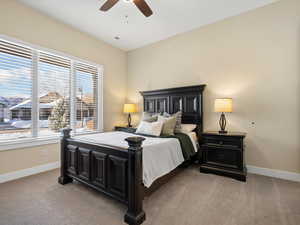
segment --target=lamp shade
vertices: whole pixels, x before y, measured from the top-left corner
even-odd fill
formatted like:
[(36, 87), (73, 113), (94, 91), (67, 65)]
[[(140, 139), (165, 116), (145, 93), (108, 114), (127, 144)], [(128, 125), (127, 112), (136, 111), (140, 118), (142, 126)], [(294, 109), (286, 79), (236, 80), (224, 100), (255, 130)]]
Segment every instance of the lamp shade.
[(124, 104), (124, 110), (123, 108), (124, 113), (133, 113), (137, 112), (137, 108), (135, 104)]
[(233, 110), (233, 103), (231, 98), (219, 98), (221, 99), (216, 99), (215, 102), (214, 109), (215, 107), (215, 112), (232, 112)]

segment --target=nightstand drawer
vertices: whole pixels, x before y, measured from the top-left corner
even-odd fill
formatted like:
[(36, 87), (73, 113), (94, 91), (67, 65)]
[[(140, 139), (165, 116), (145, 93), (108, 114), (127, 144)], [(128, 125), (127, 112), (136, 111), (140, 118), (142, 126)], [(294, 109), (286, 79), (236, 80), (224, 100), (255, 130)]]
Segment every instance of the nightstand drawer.
[(202, 147), (204, 151), (203, 152), (203, 163), (209, 165), (234, 169), (242, 169), (243, 167), (242, 151), (239, 151), (232, 149), (221, 148), (216, 146), (214, 147), (210, 145), (203, 145)]
[(218, 136), (219, 137), (211, 136), (204, 136), (203, 139), (203, 144), (207, 144), (220, 146), (229, 147), (242, 148), (242, 141), (239, 139), (231, 137), (225, 137), (227, 136), (222, 137)]

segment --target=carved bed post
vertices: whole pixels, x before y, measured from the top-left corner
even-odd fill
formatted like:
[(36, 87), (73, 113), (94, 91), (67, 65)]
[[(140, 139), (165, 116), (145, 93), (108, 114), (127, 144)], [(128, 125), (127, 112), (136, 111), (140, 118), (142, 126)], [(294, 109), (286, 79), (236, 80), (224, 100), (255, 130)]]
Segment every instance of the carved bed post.
[(58, 177), (58, 182), (63, 185), (69, 183), (73, 181), (73, 179), (66, 175), (66, 157), (65, 150), (67, 143), (67, 139), (71, 137), (70, 134), (70, 133), (72, 129), (68, 128), (66, 128), (62, 130), (62, 133), (63, 135), (61, 139), (61, 166), (60, 171), (61, 169), (61, 174), (59, 178)]
[(146, 139), (141, 137), (131, 137), (124, 139), (129, 143), (128, 154), (128, 210), (125, 215), (124, 219), (127, 224), (132, 225), (139, 225), (143, 223), (145, 219), (145, 213), (143, 210), (143, 183), (142, 185), (143, 177), (142, 152), (142, 146), (141, 148), (142, 142)]

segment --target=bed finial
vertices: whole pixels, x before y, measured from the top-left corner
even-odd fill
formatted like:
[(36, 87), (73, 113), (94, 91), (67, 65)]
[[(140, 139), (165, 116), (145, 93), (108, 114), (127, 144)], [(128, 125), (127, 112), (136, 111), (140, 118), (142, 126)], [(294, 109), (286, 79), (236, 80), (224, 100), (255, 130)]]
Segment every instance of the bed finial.
[(128, 154), (128, 209), (125, 215), (124, 219), (127, 224), (133, 225), (138, 225), (142, 223), (145, 219), (145, 213), (143, 210), (143, 185), (142, 187), (143, 180), (143, 176), (142, 153), (142, 142), (146, 139), (142, 137), (130, 137), (125, 139), (129, 143)]
[(65, 153), (68, 144), (68, 140), (67, 139), (71, 137), (70, 132), (73, 130), (69, 128), (65, 128), (61, 130), (62, 135), (63, 135), (61, 139), (61, 166), (60, 171), (61, 169), (61, 174), (59, 178), (58, 177), (58, 182), (63, 185), (64, 185), (73, 181), (73, 179), (72, 178), (68, 176), (66, 170), (67, 170), (67, 166), (66, 151)]
[(146, 138), (140, 137), (129, 137), (124, 140), (127, 141), (130, 147), (135, 148), (141, 147), (142, 143), (145, 139)]
[(62, 130), (62, 134), (64, 139), (69, 138), (71, 137), (70, 132), (73, 130), (69, 128), (65, 128), (63, 129)]

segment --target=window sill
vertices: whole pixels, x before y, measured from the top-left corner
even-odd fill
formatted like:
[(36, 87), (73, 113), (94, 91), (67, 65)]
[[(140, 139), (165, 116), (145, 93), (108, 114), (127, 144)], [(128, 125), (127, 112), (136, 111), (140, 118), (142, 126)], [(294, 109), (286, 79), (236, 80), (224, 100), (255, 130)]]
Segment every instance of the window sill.
[(51, 144), (55, 144), (59, 143), (60, 139), (59, 135), (55, 137), (51, 137), (37, 138), (28, 138), (20, 140), (9, 141), (5, 142), (0, 142), (0, 151), (14, 150), (18, 150), (22, 149), (27, 148), (44, 145)]
[[(51, 144), (56, 144), (60, 142), (60, 137), (62, 136), (58, 134), (58, 135), (50, 137), (43, 137), (31, 138), (27, 138), (15, 140), (8, 141), (4, 142), (0, 142), (0, 153), (1, 151), (14, 150), (18, 150), (22, 149), (27, 148), (44, 145)], [(104, 131), (99, 131), (101, 130), (97, 131), (85, 132), (78, 133), (74, 136), (80, 136), (92, 134), (102, 133)]]

